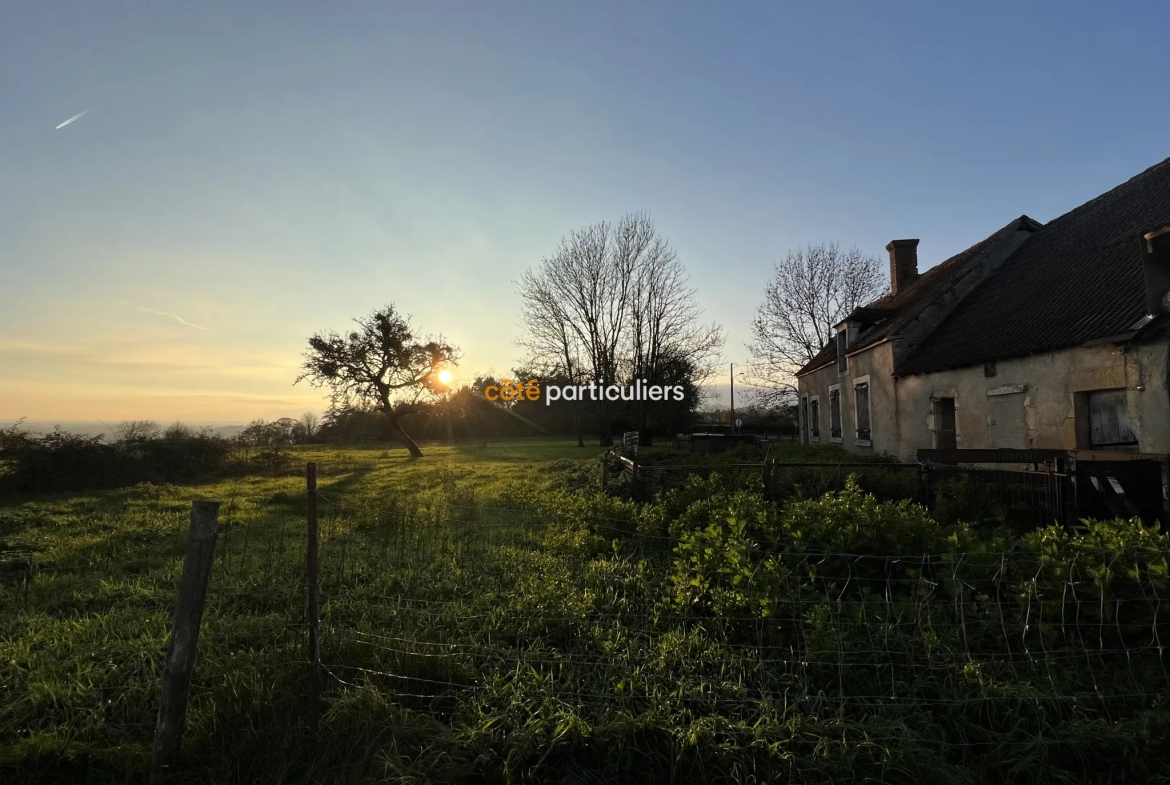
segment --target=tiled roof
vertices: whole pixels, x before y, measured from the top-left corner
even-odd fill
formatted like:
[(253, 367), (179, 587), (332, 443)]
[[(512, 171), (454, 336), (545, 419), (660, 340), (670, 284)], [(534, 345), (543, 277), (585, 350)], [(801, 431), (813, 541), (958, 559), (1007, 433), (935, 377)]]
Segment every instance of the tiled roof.
[(923, 342), (898, 364), (897, 375), (912, 375), (981, 364), (989, 361), (1067, 348), (1131, 332), (1147, 311), (1140, 236), (1170, 222), (1170, 158), (1110, 191), (1042, 226), (946, 317)]
[[(849, 318), (872, 324), (861, 332), (849, 348), (850, 353), (878, 343), (908, 323), (936, 300), (962, 270), (988, 248), (994, 246), (1001, 236), (1017, 229), (1020, 223), (1032, 221), (1025, 216), (1013, 222), (982, 241), (924, 272), (908, 286), (896, 294), (889, 294), (854, 311)], [(797, 372), (798, 376), (835, 363), (837, 356), (835, 341), (831, 341)]]

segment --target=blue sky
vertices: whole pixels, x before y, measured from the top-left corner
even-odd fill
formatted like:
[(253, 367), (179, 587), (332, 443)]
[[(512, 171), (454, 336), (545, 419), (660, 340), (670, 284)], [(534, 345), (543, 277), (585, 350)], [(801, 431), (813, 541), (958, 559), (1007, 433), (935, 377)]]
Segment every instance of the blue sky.
[[(518, 361), (519, 305), (513, 282), (575, 227), (647, 209), (688, 267), (706, 315), (727, 328), (729, 360), (745, 361), (748, 322), (773, 263), (794, 247), (831, 240), (879, 254), (894, 237), (920, 237), (920, 266), (935, 265), (1023, 213), (1048, 221), (1170, 155), (1170, 107), (1163, 96), (1170, 67), (1159, 39), (1170, 22), (1164, 3), (616, 3), (604, 2), (124, 3), (15, 3), (4, 7), (0, 27), (0, 419), (83, 420), (141, 417), (230, 422), (324, 408), (319, 393), (291, 385), (306, 337), (392, 300), (426, 332), (442, 332), (465, 349), (459, 377)], [(55, 126), (85, 109), (88, 114), (58, 131)]]

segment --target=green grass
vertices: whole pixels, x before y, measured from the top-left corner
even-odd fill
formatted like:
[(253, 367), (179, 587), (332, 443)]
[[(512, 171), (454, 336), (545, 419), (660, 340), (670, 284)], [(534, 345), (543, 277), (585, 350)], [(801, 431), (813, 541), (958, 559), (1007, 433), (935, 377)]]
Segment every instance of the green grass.
[[(1166, 673), (1148, 646), (1165, 581), (1165, 537), (1108, 526), (1087, 539), (1051, 537), (1027, 544), (984, 542), (965, 529), (941, 527), (920, 511), (850, 497), (790, 503), (783, 513), (763, 502), (749, 481), (717, 475), (647, 503), (598, 494), (600, 448), (550, 439), (475, 446), (425, 446), (420, 461), (395, 448), (305, 449), (295, 459), (320, 463), (322, 642), (325, 711), (318, 735), (304, 728), (306, 653), (303, 472), (184, 487), (146, 485), (112, 492), (8, 501), (0, 511), (0, 779), (24, 782), (142, 782), (148, 768), (165, 643), (192, 499), (221, 499), (220, 534), (189, 708), (184, 782), (945, 782), (1166, 782)], [(1092, 628), (1102, 643), (1056, 621), (1068, 608), (1089, 615), (1109, 597), (1139, 609)], [(908, 548), (941, 556), (911, 564), (891, 558)], [(1011, 566), (1001, 569), (997, 549), (1011, 552)], [(1069, 582), (1082, 600), (1067, 604)], [(1094, 557), (1105, 542), (1111, 560)]]

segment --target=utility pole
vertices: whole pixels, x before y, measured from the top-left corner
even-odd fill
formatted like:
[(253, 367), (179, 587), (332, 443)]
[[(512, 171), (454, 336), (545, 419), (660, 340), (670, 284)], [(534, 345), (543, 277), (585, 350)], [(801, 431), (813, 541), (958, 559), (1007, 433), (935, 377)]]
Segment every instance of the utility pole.
[(734, 434), (735, 431), (735, 419), (734, 396), (734, 363), (730, 363), (730, 423)]

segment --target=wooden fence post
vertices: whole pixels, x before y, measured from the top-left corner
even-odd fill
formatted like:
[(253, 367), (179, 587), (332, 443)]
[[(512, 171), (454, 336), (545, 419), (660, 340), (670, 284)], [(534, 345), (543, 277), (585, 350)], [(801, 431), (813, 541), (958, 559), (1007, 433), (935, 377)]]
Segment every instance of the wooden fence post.
[(190, 686), (197, 649), (199, 633), (213, 561), (220, 501), (195, 501), (192, 505), (189, 532), (170, 641), (166, 655), (152, 760), (151, 783), (156, 783), (174, 767), (180, 755)]
[(307, 492), (307, 548), (306, 552), (308, 593), (308, 655), (309, 661), (308, 684), (308, 726), (314, 732), (318, 729), (320, 716), (320, 665), (319, 590), (317, 487), (317, 463), (311, 462), (306, 466)]

